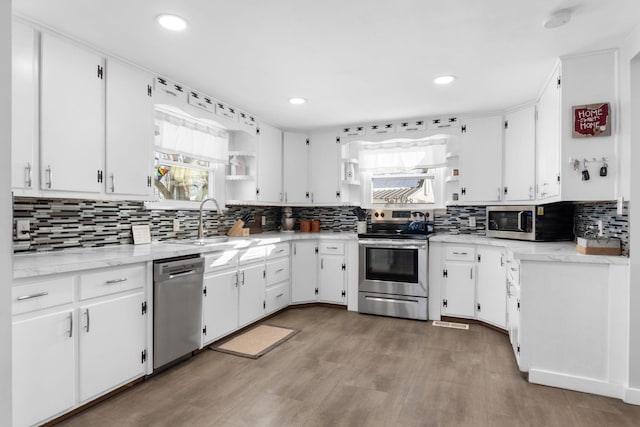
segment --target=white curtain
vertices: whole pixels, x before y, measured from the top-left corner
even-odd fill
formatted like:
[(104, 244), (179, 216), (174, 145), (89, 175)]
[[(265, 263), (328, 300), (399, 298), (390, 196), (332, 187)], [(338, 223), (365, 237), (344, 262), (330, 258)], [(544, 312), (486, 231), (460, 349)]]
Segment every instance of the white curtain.
[(203, 123), (168, 111), (156, 110), (156, 120), (157, 134), (155, 140), (155, 145), (160, 151), (177, 154), (182, 154), (197, 158), (208, 160), (217, 163), (228, 163), (228, 147), (229, 135), (227, 131)]
[(434, 168), (446, 166), (446, 150), (447, 136), (443, 135), (437, 135), (426, 138), (418, 139), (397, 139), (375, 143), (371, 142), (366, 142), (362, 143), (360, 153), (360, 166), (363, 171), (370, 170), (382, 171), (386, 170), (401, 171), (405, 171), (422, 168)]

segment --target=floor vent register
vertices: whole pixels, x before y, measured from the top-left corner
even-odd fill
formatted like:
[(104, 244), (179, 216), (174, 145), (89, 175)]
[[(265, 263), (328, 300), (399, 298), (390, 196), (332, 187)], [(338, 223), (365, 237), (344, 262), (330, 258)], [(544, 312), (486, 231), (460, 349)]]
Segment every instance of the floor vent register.
[(458, 323), (442, 321), (433, 321), (432, 323), (434, 327), (435, 326), (450, 328), (457, 329), (468, 330), (470, 325), (466, 324)]

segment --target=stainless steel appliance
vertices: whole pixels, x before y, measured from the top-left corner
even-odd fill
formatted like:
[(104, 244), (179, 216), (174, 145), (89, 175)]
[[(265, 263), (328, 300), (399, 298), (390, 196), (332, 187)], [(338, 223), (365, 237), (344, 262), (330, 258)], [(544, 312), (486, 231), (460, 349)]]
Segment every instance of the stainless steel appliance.
[(190, 356), (193, 350), (199, 348), (201, 340), (204, 260), (197, 255), (156, 261), (154, 263), (154, 304), (153, 308), (154, 318), (153, 342), (154, 354), (153, 363), (154, 371), (182, 358)]
[(358, 312), (421, 320), (428, 320), (427, 306), (428, 289), (427, 284), (428, 246), (428, 235), (433, 232), (432, 226), (427, 223), (425, 213), (405, 210), (375, 210), (371, 216), (371, 226), (367, 233), (359, 234), (359, 289)]
[(574, 206), (570, 203), (556, 203), (544, 205), (487, 206), (486, 236), (520, 240), (540, 241), (574, 240)]

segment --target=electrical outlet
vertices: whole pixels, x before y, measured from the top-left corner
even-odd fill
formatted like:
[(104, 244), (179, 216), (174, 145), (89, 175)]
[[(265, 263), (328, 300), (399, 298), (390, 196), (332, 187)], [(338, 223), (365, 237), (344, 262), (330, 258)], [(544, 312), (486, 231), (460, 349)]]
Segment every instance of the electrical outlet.
[(16, 220), (16, 238), (19, 240), (26, 240), (30, 239), (30, 221), (27, 219), (20, 219)]
[(476, 217), (472, 216), (470, 216), (469, 219), (469, 226), (472, 227), (476, 227)]
[(620, 196), (617, 200), (617, 214), (618, 216), (622, 216), (623, 214), (624, 204), (624, 200), (622, 196)]
[(174, 218), (173, 221), (173, 232), (177, 232), (180, 231), (180, 219), (178, 218)]
[(597, 222), (598, 234), (599, 237), (603, 236), (603, 222), (602, 220), (598, 220)]
[(262, 217), (262, 226), (266, 226), (266, 217), (264, 214)]

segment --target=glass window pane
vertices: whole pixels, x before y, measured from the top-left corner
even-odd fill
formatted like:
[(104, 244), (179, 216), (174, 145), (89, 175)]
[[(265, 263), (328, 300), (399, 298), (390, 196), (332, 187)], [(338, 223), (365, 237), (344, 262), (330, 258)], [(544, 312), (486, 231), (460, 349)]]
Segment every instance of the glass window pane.
[(155, 183), (155, 193), (159, 200), (200, 201), (207, 197), (210, 186), (210, 171), (205, 169), (194, 168), (187, 165), (183, 166), (168, 165), (161, 162), (156, 166)]

